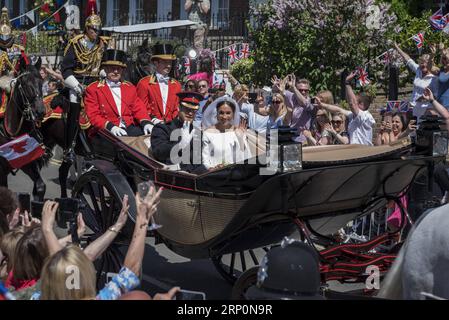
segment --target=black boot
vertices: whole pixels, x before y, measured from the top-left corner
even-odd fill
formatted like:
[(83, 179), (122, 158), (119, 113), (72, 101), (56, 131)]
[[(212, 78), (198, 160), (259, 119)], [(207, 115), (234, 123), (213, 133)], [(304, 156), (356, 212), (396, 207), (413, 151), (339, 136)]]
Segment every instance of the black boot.
[(74, 154), (74, 150), (76, 139), (79, 129), (79, 118), (81, 106), (80, 103), (70, 103), (70, 107), (67, 113), (67, 118), (65, 130), (65, 143), (64, 158), (68, 158), (69, 162), (73, 163), (75, 155)]

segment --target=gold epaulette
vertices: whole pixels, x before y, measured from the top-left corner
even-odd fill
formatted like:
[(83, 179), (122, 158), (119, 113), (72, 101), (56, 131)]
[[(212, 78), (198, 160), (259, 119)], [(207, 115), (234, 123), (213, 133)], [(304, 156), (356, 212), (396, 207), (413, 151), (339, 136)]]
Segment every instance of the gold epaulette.
[(77, 35), (69, 40), (67, 45), (64, 51), (64, 55), (66, 55), (68, 50), (69, 50), (70, 46), (71, 46), (75, 43), (79, 41), (80, 39), (84, 37), (84, 34), (81, 34)]
[(100, 36), (100, 38), (103, 42), (108, 43), (112, 38), (113, 37), (105, 36)]
[(13, 44), (12, 48), (13, 47), (15, 47), (22, 51), (25, 51), (25, 47), (24, 47), (21, 45), (17, 44)]
[(53, 93), (48, 95), (44, 97), (43, 96), (43, 100), (44, 104), (48, 102), (48, 100), (52, 100), (53, 98), (59, 94), (59, 92), (55, 92), (57, 93)]

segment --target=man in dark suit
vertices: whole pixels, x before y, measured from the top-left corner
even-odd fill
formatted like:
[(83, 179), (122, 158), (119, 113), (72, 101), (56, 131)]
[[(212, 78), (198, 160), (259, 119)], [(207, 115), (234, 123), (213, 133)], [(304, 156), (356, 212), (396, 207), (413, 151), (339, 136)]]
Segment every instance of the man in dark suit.
[(201, 131), (193, 126), (193, 121), (196, 113), (199, 107), (199, 103), (202, 98), (200, 94), (193, 92), (181, 92), (177, 94), (180, 100), (179, 111), (178, 116), (170, 122), (165, 124), (161, 123), (155, 126), (152, 132), (151, 139), (151, 147), (154, 158), (159, 161), (171, 165), (179, 165), (179, 169), (189, 172), (198, 174), (208, 171), (201, 163)]

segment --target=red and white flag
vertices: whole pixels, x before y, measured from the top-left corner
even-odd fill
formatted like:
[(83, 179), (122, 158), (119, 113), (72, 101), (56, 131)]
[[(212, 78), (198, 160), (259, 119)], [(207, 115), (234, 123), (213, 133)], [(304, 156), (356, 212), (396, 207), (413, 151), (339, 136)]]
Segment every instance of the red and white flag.
[(228, 55), (230, 59), (230, 62), (231, 64), (239, 60), (238, 55), (238, 53), (237, 48), (235, 43), (228, 48)]
[(7, 143), (0, 146), (0, 156), (6, 159), (9, 163), (12, 168), (18, 169), (39, 158), (43, 156), (45, 152), (43, 147), (32, 137), (30, 137), (27, 133)]
[(240, 54), (240, 59), (244, 59), (249, 58), (250, 54), (250, 50), (249, 45), (248, 43), (243, 43), (242, 46)]
[(368, 77), (369, 76), (367, 70), (366, 72), (366, 68), (362, 67), (358, 67), (357, 69), (357, 73), (358, 79), (360, 86), (364, 87), (365, 86), (370, 84), (370, 81)]

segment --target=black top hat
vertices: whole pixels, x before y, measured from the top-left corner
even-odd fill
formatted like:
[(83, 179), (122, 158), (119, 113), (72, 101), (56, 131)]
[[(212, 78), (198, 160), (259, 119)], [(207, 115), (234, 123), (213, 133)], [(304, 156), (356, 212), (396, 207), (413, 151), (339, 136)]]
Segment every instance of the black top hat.
[(152, 51), (152, 55), (151, 60), (158, 58), (160, 59), (169, 60), (176, 60), (176, 56), (174, 53), (174, 49), (172, 45), (168, 44), (157, 44), (153, 46)]
[(185, 107), (196, 110), (198, 110), (200, 101), (203, 100), (203, 96), (201, 94), (194, 92), (181, 92), (177, 93), (177, 97), (178, 96), (180, 100), (180, 104)]
[(108, 49), (104, 54), (103, 56), (102, 65), (113, 65), (120, 66), (126, 68), (127, 66), (126, 61), (127, 63), (127, 57), (125, 52), (121, 50), (112, 49)]
[(258, 284), (251, 287), (247, 290), (246, 295), (247, 299), (282, 299), (305, 300), (321, 300), (325, 298), (320, 293), (320, 275), (318, 254), (310, 246), (298, 241), (296, 241), (284, 247), (283, 246), (274, 248), (267, 253), (259, 268), (258, 277)]

